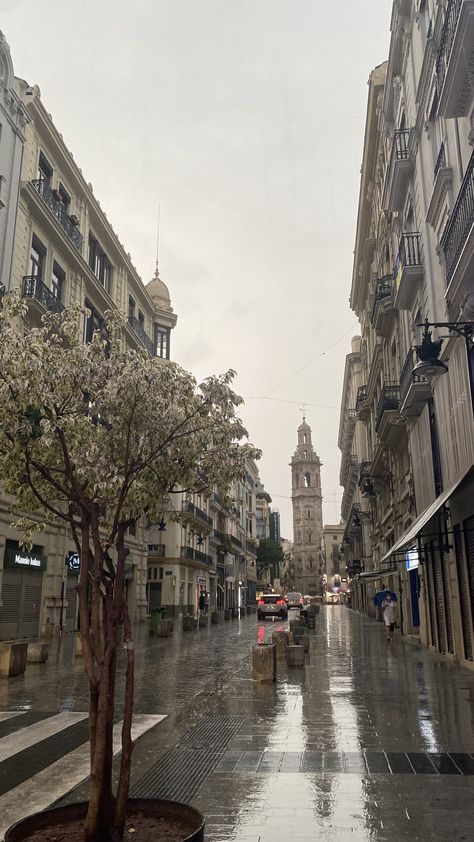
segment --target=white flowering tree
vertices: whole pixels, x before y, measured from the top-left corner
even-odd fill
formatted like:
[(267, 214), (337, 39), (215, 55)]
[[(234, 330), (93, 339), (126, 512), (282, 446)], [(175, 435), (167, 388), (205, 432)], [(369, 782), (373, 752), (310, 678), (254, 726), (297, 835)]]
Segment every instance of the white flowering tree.
[[(141, 518), (157, 521), (170, 510), (169, 496), (177, 490), (201, 490), (216, 485), (225, 492), (232, 480), (244, 474), (245, 457), (258, 458), (259, 454), (250, 444), (241, 444), (247, 434), (235, 412), (241, 400), (231, 389), (234, 372), (210, 377), (198, 386), (191, 375), (175, 364), (162, 365), (144, 353), (123, 348), (123, 322), (113, 313), (106, 318), (106, 331), (96, 332), (90, 345), (83, 342), (78, 328), (84, 315), (76, 308), (43, 316), (41, 328), (29, 328), (23, 323), (24, 305), (14, 294), (6, 294), (0, 311), (0, 482), (4, 491), (13, 496), (16, 511), (36, 513), (35, 520), (19, 519), (26, 541), (31, 541), (31, 530), (42, 528), (39, 521), (54, 518), (67, 522), (81, 559), (78, 587), (85, 671), (90, 689), (91, 785), (88, 811), (84, 826), (86, 842), (115, 842), (123, 837), (131, 768), (134, 655), (131, 626), (124, 597), (124, 571), (127, 554), (127, 530)], [(117, 791), (112, 790), (113, 730), (119, 628), (122, 624), (126, 654), (126, 675), (123, 708), (122, 750)]]

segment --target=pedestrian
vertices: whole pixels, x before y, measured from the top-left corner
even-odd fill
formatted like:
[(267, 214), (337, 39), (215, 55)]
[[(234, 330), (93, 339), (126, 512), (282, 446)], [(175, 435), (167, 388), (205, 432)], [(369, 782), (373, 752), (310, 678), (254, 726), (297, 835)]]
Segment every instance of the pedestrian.
[(386, 629), (388, 643), (392, 640), (395, 623), (396, 610), (394, 602), (390, 593), (387, 593), (382, 603), (382, 609), (384, 622)]
[(204, 590), (201, 590), (199, 598), (199, 610), (200, 614), (203, 614), (205, 610), (205, 594)]
[(206, 591), (204, 595), (205, 597), (205, 603), (204, 608), (206, 616), (207, 615), (209, 611), (209, 606), (210, 602), (209, 593)]

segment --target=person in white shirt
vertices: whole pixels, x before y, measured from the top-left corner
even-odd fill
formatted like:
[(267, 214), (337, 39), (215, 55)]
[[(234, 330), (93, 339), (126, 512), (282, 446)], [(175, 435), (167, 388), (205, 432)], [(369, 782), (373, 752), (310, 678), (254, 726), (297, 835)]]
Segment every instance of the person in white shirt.
[(387, 594), (382, 603), (382, 607), (383, 617), (386, 629), (387, 639), (389, 642), (392, 640), (395, 624), (396, 612), (395, 605), (390, 594)]

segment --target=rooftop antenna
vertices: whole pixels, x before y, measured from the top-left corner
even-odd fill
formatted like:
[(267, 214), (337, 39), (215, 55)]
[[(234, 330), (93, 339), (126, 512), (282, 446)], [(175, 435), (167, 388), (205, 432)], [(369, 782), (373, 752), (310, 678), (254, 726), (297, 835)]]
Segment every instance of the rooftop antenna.
[(306, 408), (304, 402), (301, 408), (302, 413), (303, 417), (303, 422), (305, 422), (306, 418), (305, 419), (306, 412)]
[(159, 244), (160, 222), (160, 206), (159, 204), (158, 211), (157, 231), (156, 252), (155, 278), (159, 280)]

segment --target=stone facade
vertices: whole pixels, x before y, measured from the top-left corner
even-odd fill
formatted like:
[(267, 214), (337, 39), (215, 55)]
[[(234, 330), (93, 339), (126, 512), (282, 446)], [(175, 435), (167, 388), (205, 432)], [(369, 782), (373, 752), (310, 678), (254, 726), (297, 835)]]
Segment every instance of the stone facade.
[(291, 460), (292, 482), (293, 529), (294, 544), (293, 551), (295, 586), (297, 590), (304, 594), (315, 594), (319, 592), (319, 557), (322, 526), (322, 499), (320, 469), (322, 464), (313, 447), (310, 427), (303, 418), (302, 424), (298, 428), (298, 441), (296, 450)]

